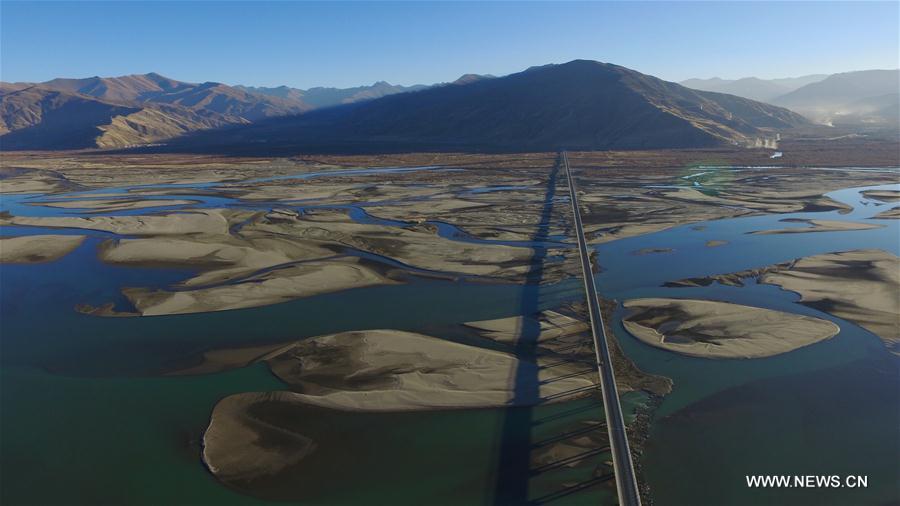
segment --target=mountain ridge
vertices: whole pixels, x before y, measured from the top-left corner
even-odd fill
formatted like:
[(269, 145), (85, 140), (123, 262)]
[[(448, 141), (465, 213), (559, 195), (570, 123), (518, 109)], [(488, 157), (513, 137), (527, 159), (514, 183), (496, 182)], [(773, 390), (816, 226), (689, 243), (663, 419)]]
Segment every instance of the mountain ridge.
[(716, 77), (705, 79), (693, 78), (678, 82), (683, 86), (702, 91), (708, 91), (731, 94), (749, 99), (766, 102), (800, 87), (827, 78), (828, 74), (812, 74), (803, 76), (788, 78), (762, 79), (755, 77), (745, 77), (737, 79), (724, 79)]
[[(175, 149), (267, 150), (294, 151), (306, 149), (405, 150), (417, 149), (542, 150), (564, 147), (588, 149), (635, 149), (704, 147), (721, 144), (756, 145), (774, 136), (772, 131), (804, 124), (806, 120), (792, 111), (731, 95), (694, 90), (617, 65), (586, 60), (575, 60), (567, 63), (540, 65), (502, 77), (467, 74), (452, 82), (429, 86), (402, 87), (379, 81), (370, 86), (345, 89), (327, 88), (296, 89), (288, 87), (262, 88), (231, 86), (215, 82), (191, 83), (174, 80), (153, 72), (112, 78), (56, 79), (42, 83), (2, 83), (0, 101), (4, 113), (0, 149), (122, 148), (165, 142)], [(63, 107), (70, 111), (90, 110), (78, 125), (76, 115), (65, 118), (54, 111)], [(78, 134), (64, 140), (66, 127)]]
[(311, 109), (334, 106), (379, 98), (394, 94), (420, 90), (429, 87), (425, 85), (415, 85), (409, 86), (393, 85), (385, 81), (378, 81), (371, 85), (346, 88), (324, 87), (313, 87), (306, 90), (284, 86), (273, 88), (244, 86), (238, 85), (238, 88), (265, 95), (278, 96), (288, 96), (301, 101), (309, 105)]
[(702, 147), (724, 144), (751, 145), (766, 136), (775, 137), (765, 129), (787, 128), (808, 123), (803, 117), (785, 109), (733, 96), (693, 90), (616, 65), (577, 59), (569, 63), (538, 66), (503, 77), (476, 80), (463, 85), (433, 87), (413, 93), (391, 95), (377, 100), (312, 111), (303, 115), (279, 118), (210, 135), (195, 134), (176, 141), (169, 148), (177, 150), (223, 150), (233, 152), (297, 152), (305, 150), (442, 150), (455, 149), (525, 151), (559, 149), (636, 149)]
[[(294, 89), (285, 87), (285, 94), (255, 92), (247, 87), (231, 86), (216, 82), (190, 83), (169, 78), (155, 72), (114, 77), (58, 78), (39, 83), (0, 83), (0, 149), (70, 149), (127, 147), (164, 141), (195, 131), (249, 123), (273, 117), (296, 114), (337, 103), (369, 100), (388, 94), (408, 91), (422, 87), (396, 87), (384, 82), (350, 89), (318, 88), (312, 90), (312, 102), (291, 94)], [(84, 111), (80, 117), (62, 118), (57, 112), (61, 107), (70, 112)], [(328, 94), (338, 97), (333, 100), (315, 97)], [(71, 131), (71, 138), (64, 140), (66, 129)], [(32, 90), (26, 94), (13, 95), (27, 89)], [(44, 121), (55, 123), (39, 125)]]
[[(900, 99), (896, 98), (900, 92), (900, 69), (877, 69), (833, 74), (818, 82), (809, 84), (773, 100), (775, 104), (792, 109), (817, 121), (828, 124), (840, 123), (845, 124), (880, 124), (896, 126), (897, 111), (900, 107)], [(872, 105), (872, 101), (877, 102), (877, 106)]]
[(147, 74), (136, 74), (114, 77), (94, 77), (79, 79), (60, 78), (36, 84), (44, 88), (89, 96), (108, 102), (131, 104), (162, 103), (181, 106), (195, 110), (202, 108), (215, 112), (241, 117), (251, 122), (261, 118), (302, 112), (311, 108), (303, 104), (279, 98), (252, 94), (234, 87), (215, 82), (191, 83), (175, 80), (152, 72)]
[(248, 123), (244, 119), (202, 110), (193, 110), (167, 104), (139, 105), (109, 102), (86, 95), (50, 89), (39, 86), (30, 86), (3, 93), (0, 102), (0, 149), (57, 149), (116, 148), (149, 143), (172, 138), (195, 130), (218, 128), (231, 124)]

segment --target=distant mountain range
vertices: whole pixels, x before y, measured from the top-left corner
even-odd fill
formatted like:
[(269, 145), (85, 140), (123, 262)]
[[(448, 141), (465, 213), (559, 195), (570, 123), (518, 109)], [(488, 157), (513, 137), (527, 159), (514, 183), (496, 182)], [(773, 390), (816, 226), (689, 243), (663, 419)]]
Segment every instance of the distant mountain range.
[(273, 88), (236, 86), (236, 88), (252, 93), (291, 100), (307, 105), (310, 109), (357, 102), (374, 99), (393, 94), (424, 89), (429, 86), (423, 85), (406, 86), (394, 85), (380, 80), (373, 85), (349, 88), (316, 87), (305, 90), (283, 86)]
[(688, 79), (680, 84), (694, 89), (727, 93), (782, 106), (800, 113), (816, 122), (841, 126), (856, 126), (867, 125), (897, 127), (900, 111), (900, 70), (868, 70), (827, 75), (819, 74), (793, 78), (765, 80), (752, 77), (735, 80), (713, 79)]
[(254, 122), (273, 117), (302, 113), (316, 108), (368, 100), (396, 93), (421, 89), (426, 86), (402, 87), (379, 81), (373, 85), (346, 89), (330, 88), (297, 89), (285, 87), (273, 88), (254, 88), (209, 82), (197, 84), (174, 80), (155, 73), (107, 78), (57, 79), (41, 83), (0, 83), (0, 149), (47, 149), (118, 148), (152, 143), (177, 137), (189, 132)]
[(821, 81), (810, 84), (774, 99), (772, 103), (790, 108), (818, 122), (837, 125), (880, 124), (897, 127), (900, 114), (900, 70), (870, 70), (863, 71), (834, 74)]
[(76, 149), (96, 147), (111, 148), (139, 145), (179, 136), (192, 131), (215, 128), (231, 124), (248, 122), (245, 118), (217, 113), (201, 108), (194, 109), (176, 105), (164, 104), (142, 105), (110, 102), (85, 95), (32, 86), (17, 89), (4, 86), (0, 103), (0, 149)]
[(302, 115), (285, 117), (211, 133), (201, 132), (175, 140), (166, 148), (175, 150), (283, 154), (307, 151), (390, 151), (447, 150), (521, 151), (569, 149), (637, 149), (703, 147), (725, 144), (753, 145), (765, 137), (774, 137), (773, 129), (784, 129), (806, 124), (808, 120), (786, 109), (730, 95), (697, 91), (616, 65), (578, 59), (565, 64), (540, 66), (503, 77), (466, 79), (459, 84), (436, 86), (413, 93), (394, 94), (380, 99), (311, 111)]
[(761, 79), (754, 77), (749, 77), (733, 80), (716, 78), (704, 79), (690, 79), (680, 82), (681, 85), (698, 90), (731, 94), (754, 100), (766, 102), (806, 85), (823, 80), (829, 76), (826, 74), (815, 74), (795, 78)]
[(503, 77), (468, 74), (453, 82), (434, 85), (400, 86), (382, 82), (356, 88), (311, 88), (230, 86), (219, 83), (187, 83), (152, 73), (111, 78), (57, 79), (41, 83), (0, 83), (0, 149), (126, 148), (164, 143), (167, 149), (267, 153), (285, 153), (314, 150), (349, 151), (452, 149), (477, 150), (614, 149), (705, 147), (720, 144), (757, 145), (777, 131), (808, 124), (807, 119), (839, 125), (898, 126), (900, 73), (896, 70), (879, 70), (779, 79), (694, 79), (675, 84), (616, 65), (578, 59), (565, 64), (543, 65)]

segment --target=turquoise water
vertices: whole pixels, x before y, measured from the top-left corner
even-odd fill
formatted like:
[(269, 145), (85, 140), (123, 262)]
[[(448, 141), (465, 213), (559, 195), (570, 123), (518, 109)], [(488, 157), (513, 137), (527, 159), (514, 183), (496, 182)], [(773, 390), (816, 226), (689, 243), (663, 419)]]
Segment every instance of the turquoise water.
[[(714, 274), (735, 272), (782, 262), (801, 257), (829, 252), (869, 248), (878, 248), (900, 255), (900, 219), (870, 219), (875, 215), (895, 206), (862, 197), (861, 192), (870, 189), (898, 189), (900, 185), (880, 185), (871, 187), (849, 188), (825, 194), (836, 200), (853, 206), (853, 211), (843, 214), (839, 211), (789, 213), (697, 222), (654, 233), (627, 238), (599, 245), (596, 249), (602, 265), (606, 270), (596, 278), (598, 285), (605, 294), (618, 298), (631, 298), (630, 290), (642, 287), (655, 287), (667, 281)], [(882, 225), (882, 228), (839, 232), (816, 232), (797, 234), (749, 234), (754, 231), (809, 227), (804, 223), (782, 221), (789, 219), (808, 219), (853, 222)], [(634, 255), (634, 251), (650, 248), (670, 248), (675, 250), (669, 253)], [(726, 240), (727, 244), (715, 247), (705, 246), (709, 240)]]
[[(728, 273), (783, 262), (802, 256), (875, 247), (900, 255), (900, 230), (898, 220), (872, 220), (873, 215), (892, 207), (860, 196), (865, 189), (898, 189), (898, 184), (873, 187), (844, 189), (827, 195), (853, 206), (853, 212), (795, 213), (704, 222), (600, 245), (597, 250), (606, 271), (596, 277), (604, 295), (618, 300), (640, 297), (698, 298), (725, 301), (813, 316), (836, 322), (842, 331), (828, 340), (775, 357), (749, 360), (712, 360), (680, 356), (641, 343), (621, 327), (622, 309), (616, 314), (615, 332), (626, 353), (644, 370), (673, 378), (675, 387), (658, 408), (644, 457), (645, 472), (657, 505), (698, 505), (787, 503), (794, 504), (884, 504), (900, 500), (897, 484), (900, 428), (900, 360), (886, 350), (878, 337), (854, 324), (800, 304), (798, 294), (749, 280), (743, 288), (719, 285), (691, 288), (665, 288), (662, 283), (689, 277)], [(869, 476), (868, 489), (751, 490), (746, 487), (745, 476), (759, 474)], [(816, 219), (878, 223), (884, 228), (843, 232), (816, 232), (801, 234), (755, 235), (748, 232), (805, 225), (779, 221), (789, 218)], [(630, 253), (641, 248), (673, 248), (673, 252), (640, 256)], [(712, 248), (704, 245), (708, 240), (727, 240), (728, 244)]]
[[(4, 265), (0, 282), (0, 422), (0, 464), (4, 480), (0, 495), (3, 503), (164, 504), (250, 504), (254, 499), (217, 484), (200, 464), (198, 442), (216, 400), (234, 392), (278, 390), (285, 387), (261, 366), (197, 377), (159, 377), (160, 373), (188, 364), (209, 349), (274, 343), (351, 329), (394, 328), (437, 332), (455, 323), (519, 314), (525, 300), (537, 300), (538, 310), (582, 298), (578, 279), (542, 286), (495, 285), (411, 278), (408, 284), (350, 290), (265, 307), (213, 313), (135, 318), (99, 318), (75, 312), (74, 305), (113, 302), (120, 311), (130, 307), (119, 291), (128, 286), (168, 286), (194, 275), (190, 270), (119, 267), (104, 264), (95, 257), (98, 243), (116, 234), (57, 228), (51, 232), (89, 235), (83, 246), (56, 262), (36, 265)], [(748, 492), (742, 481), (745, 473), (870, 474), (869, 489), (833, 495), (809, 490), (789, 493), (790, 502), (875, 504), (896, 500), (897, 426), (897, 362), (874, 335), (853, 324), (796, 303), (798, 296), (772, 286), (663, 288), (665, 281), (744, 270), (814, 254), (863, 248), (880, 248), (900, 254), (900, 221), (869, 219), (890, 206), (863, 198), (858, 187), (829, 194), (854, 207), (852, 212), (795, 213), (711, 221), (598, 245), (597, 252), (604, 270), (596, 279), (604, 296), (620, 299), (649, 296), (709, 298), (828, 318), (842, 327), (835, 338), (777, 357), (742, 361), (716, 361), (677, 356), (642, 344), (615, 326), (625, 352), (644, 370), (673, 377), (676, 387), (658, 408), (643, 463), (657, 504), (754, 504), (787, 496)], [(301, 427), (334, 448), (295, 469), (297, 487), (273, 482), (264, 496), (322, 504), (358, 503), (364, 497), (390, 503), (447, 504), (490, 502), (497, 457), (497, 436), (503, 409), (419, 414), (350, 416), (307, 409), (297, 415)], [(597, 417), (587, 399), (573, 406), (547, 406), (535, 415), (549, 421), (532, 429), (536, 440)], [(861, 221), (885, 225), (873, 230), (754, 236), (746, 232), (806, 225), (778, 221), (785, 218)], [(35, 216), (85, 216), (89, 211), (39, 206), (47, 197), (32, 195), (0, 197), (0, 210)], [(264, 210), (274, 203), (241, 203), (229, 197), (201, 194), (225, 183), (155, 187), (196, 188), (198, 194), (169, 197), (201, 202), (187, 207), (245, 206)], [(589, 496), (554, 496), (547, 476), (534, 476), (531, 495), (557, 504), (610, 501), (608, 486)], [(406, 223), (368, 215), (364, 205), (348, 207), (350, 218), (398, 227)], [(435, 222), (443, 238), (482, 242), (451, 226)], [(48, 232), (36, 227), (2, 227), (0, 234), (11, 236)], [(348, 436), (362, 451), (349, 457), (338, 448)], [(590, 483), (591, 477), (577, 470), (567, 470), (570, 481)], [(644, 248), (673, 248), (669, 254), (632, 255)], [(355, 478), (353, 487), (332, 478), (341, 471)], [(728, 244), (710, 249), (708, 240), (727, 240)], [(162, 206), (152, 211), (178, 210), (186, 206)], [(115, 190), (127, 195), (142, 186)], [(108, 214), (147, 213), (147, 209)], [(543, 245), (560, 246), (555, 238)]]
[[(3, 504), (69, 504), (88, 505), (155, 504), (255, 504), (260, 502), (221, 486), (206, 470), (199, 459), (200, 441), (212, 407), (221, 398), (234, 392), (279, 390), (284, 387), (261, 365), (210, 376), (166, 378), (78, 378), (49, 373), (36, 368), (4, 365), (0, 371), (0, 402), (2, 421), (0, 428), (0, 473), (3, 477), (0, 498)], [(69, 338), (78, 339), (78, 332), (72, 332)]]

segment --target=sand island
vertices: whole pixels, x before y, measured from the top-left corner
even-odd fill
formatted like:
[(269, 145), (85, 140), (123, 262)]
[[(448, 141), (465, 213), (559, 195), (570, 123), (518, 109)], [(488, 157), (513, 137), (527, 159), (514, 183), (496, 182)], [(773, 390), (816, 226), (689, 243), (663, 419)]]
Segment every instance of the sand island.
[(879, 249), (866, 249), (815, 255), (794, 260), (739, 272), (698, 278), (692, 278), (666, 283), (670, 287), (706, 286), (714, 282), (741, 287), (747, 279), (756, 279), (761, 283), (777, 285), (801, 295), (800, 303), (855, 323), (877, 335), (892, 353), (900, 354), (900, 257)]
[(623, 326), (635, 337), (649, 345), (685, 355), (707, 358), (761, 358), (785, 353), (830, 338), (839, 332), (839, 327), (833, 323), (822, 319), (730, 303), (688, 299), (645, 298), (628, 300), (622, 305), (631, 312), (623, 319)]
[(49, 262), (56, 260), (68, 254), (83, 243), (85, 236), (75, 235), (51, 235), (35, 235), (12, 237), (0, 237), (0, 263), (9, 264), (27, 264)]

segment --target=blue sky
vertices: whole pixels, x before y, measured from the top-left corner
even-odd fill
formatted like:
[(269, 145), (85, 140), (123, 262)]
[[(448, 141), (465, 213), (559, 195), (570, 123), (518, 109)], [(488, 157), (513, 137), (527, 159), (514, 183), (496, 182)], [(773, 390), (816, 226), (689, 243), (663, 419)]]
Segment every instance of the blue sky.
[(780, 77), (898, 66), (900, 2), (823, 2), (671, 2), (501, 3), (347, 2), (316, 3), (294, 2), (14, 2), (0, 0), (0, 79), (7, 81), (41, 81), (56, 77), (110, 76), (154, 71), (179, 80), (272, 86), (283, 84), (304, 88), (318, 85), (347, 87), (382, 80), (400, 84), (444, 82), (469, 72), (503, 75), (535, 65), (585, 58), (615, 63), (670, 80), (698, 77)]

